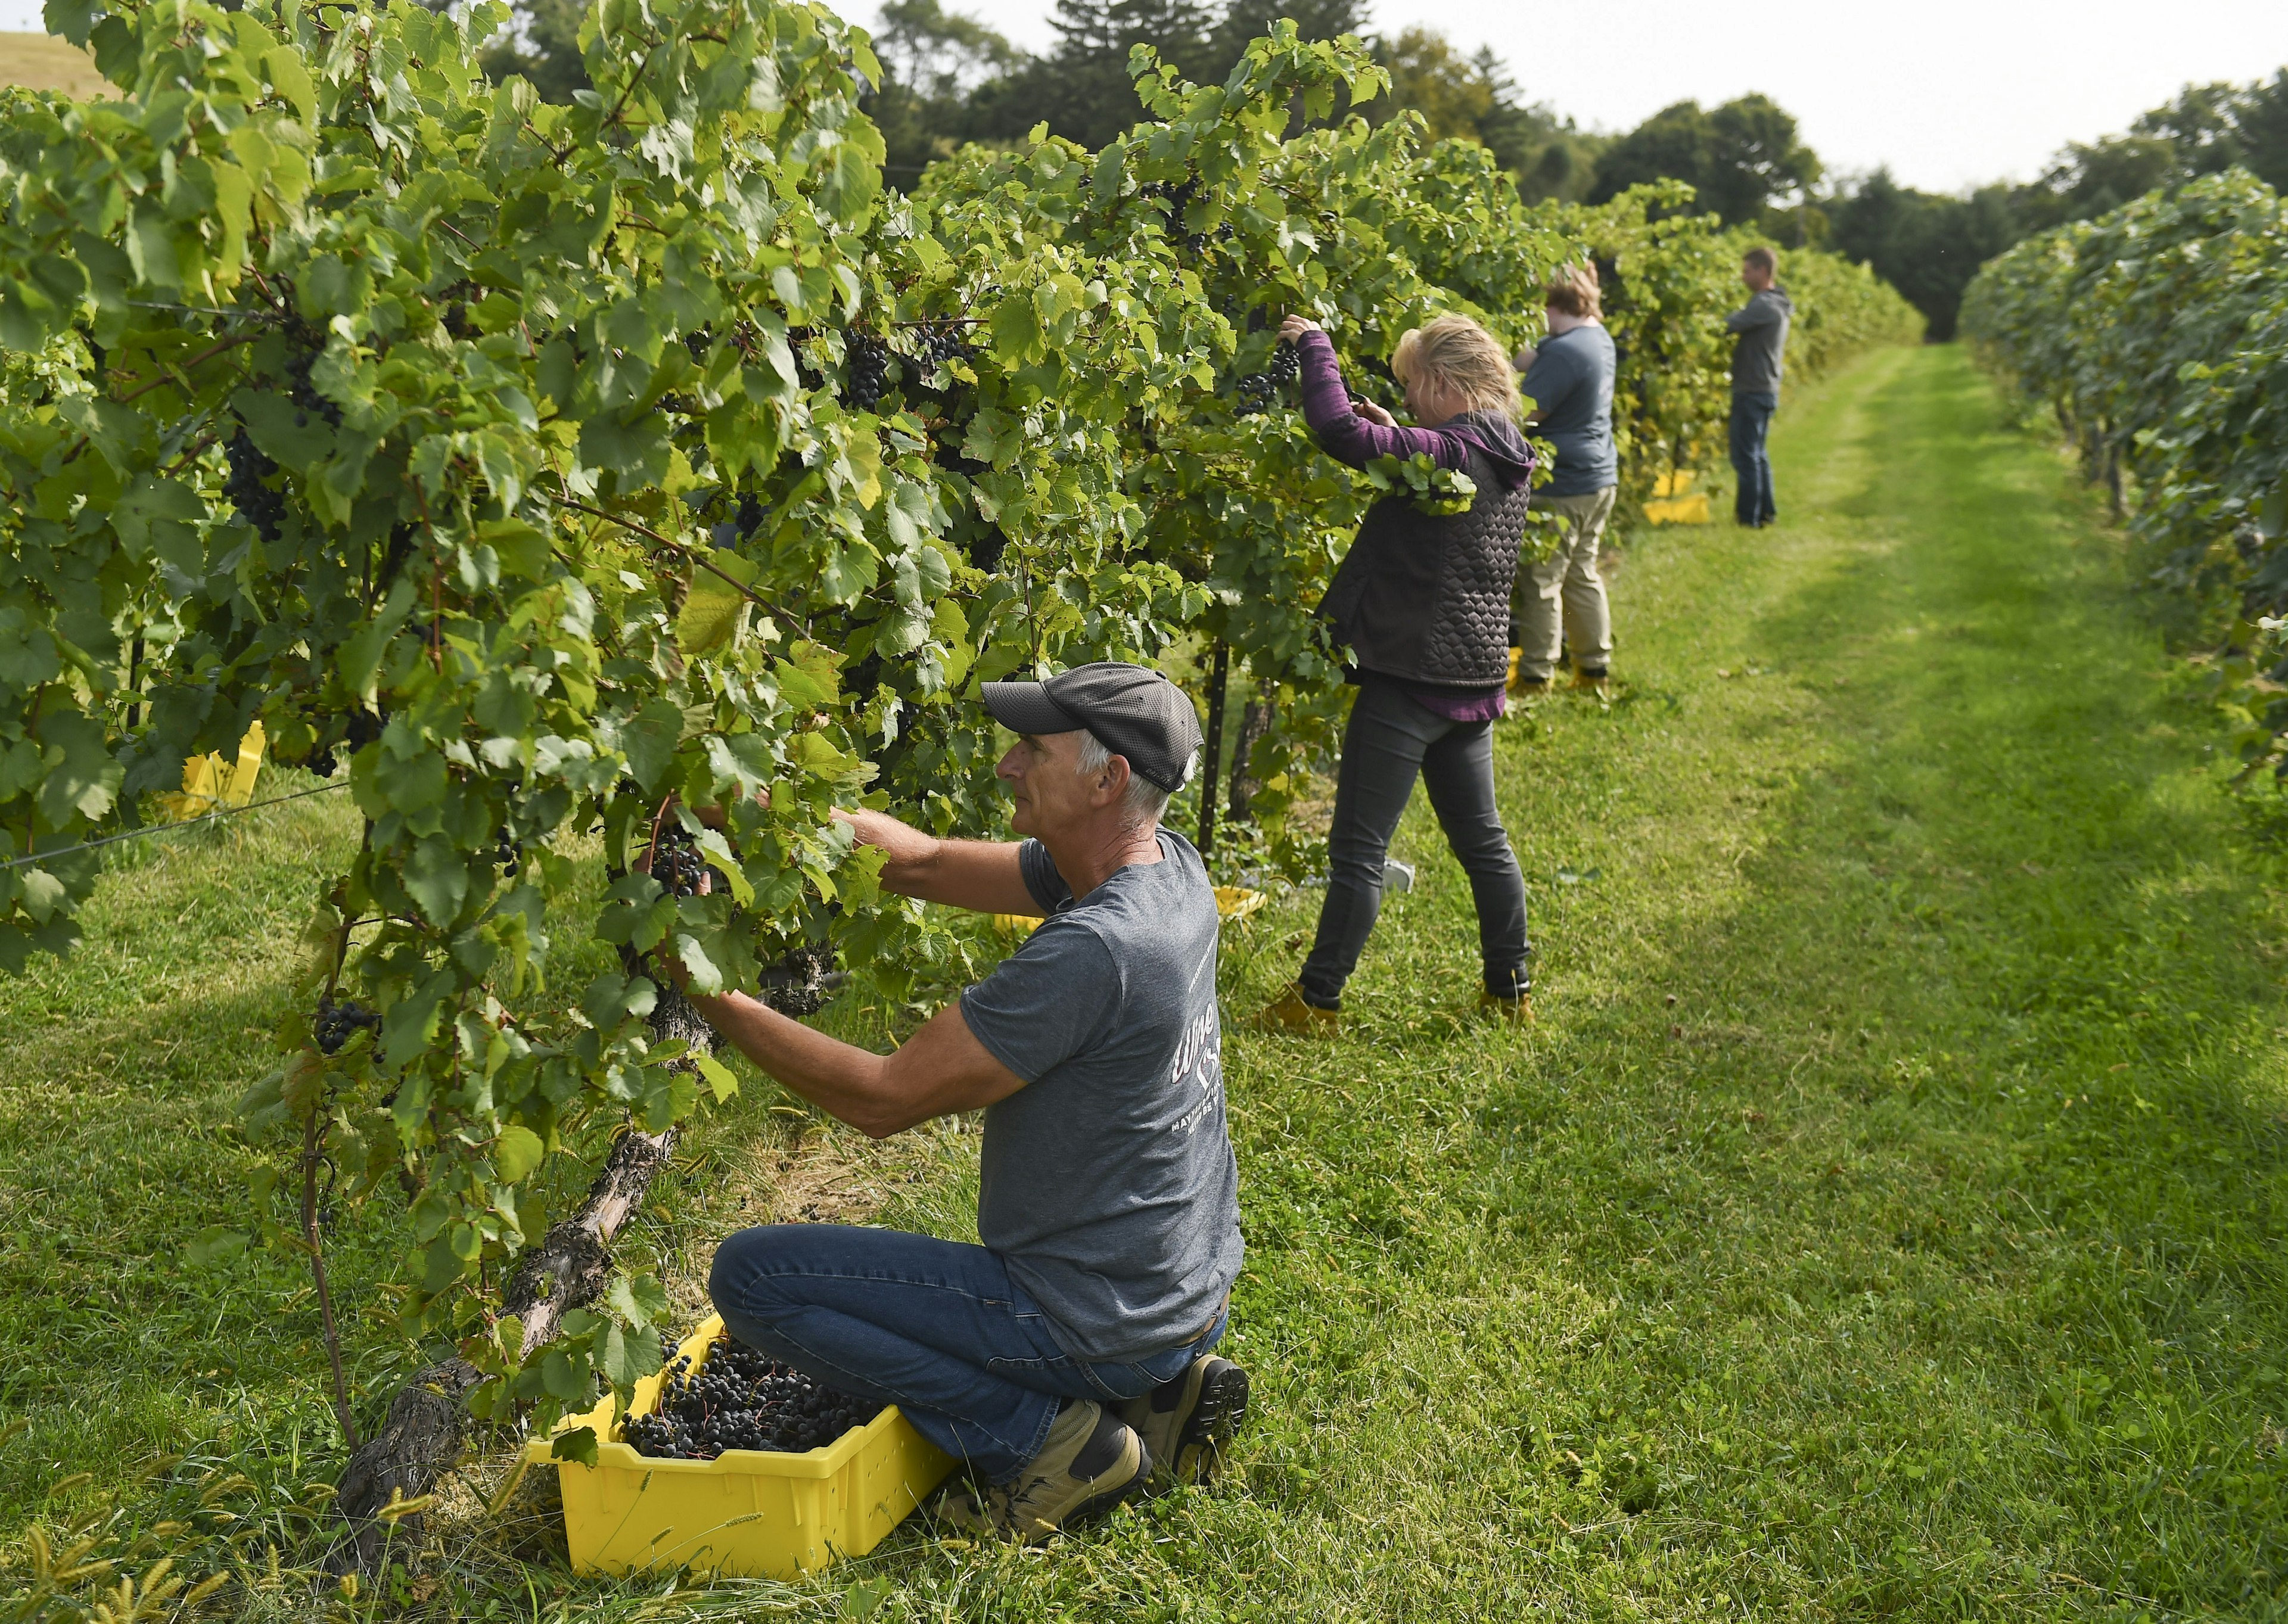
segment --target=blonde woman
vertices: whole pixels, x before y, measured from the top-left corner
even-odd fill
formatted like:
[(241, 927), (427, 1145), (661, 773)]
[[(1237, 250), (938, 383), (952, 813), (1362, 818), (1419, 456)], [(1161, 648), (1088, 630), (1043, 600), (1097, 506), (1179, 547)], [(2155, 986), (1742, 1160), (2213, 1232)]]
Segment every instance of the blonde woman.
[(1269, 1026), (1295, 1032), (1331, 1033), (1339, 1023), (1340, 997), (1374, 924), (1381, 903), (1386, 849), (1419, 776), (1445, 835), (1470, 879), (1480, 922), (1485, 1008), (1514, 1021), (1529, 1018), (1526, 900), (1521, 875), (1497, 811), (1491, 761), (1491, 725), (1504, 709), (1510, 591), (1525, 519), (1533, 457), (1517, 425), (1521, 408), (1508, 356), (1492, 337), (1468, 318), (1447, 314), (1404, 335), (1392, 360), (1416, 426), (1402, 426), (1382, 408), (1348, 397), (1331, 342), (1315, 322), (1291, 315), (1281, 336), (1299, 347), (1304, 417), (1324, 451), (1356, 467), (1381, 456), (1428, 455), (1439, 466), (1466, 473), (1477, 487), (1472, 508), (1458, 515), (1426, 514), (1405, 493), (1386, 496), (1370, 511), (1330, 588), (1323, 610), (1352, 653), (1357, 694), (1345, 734), (1330, 842), (1330, 882), (1313, 947), (1296, 981), (1264, 1014)]

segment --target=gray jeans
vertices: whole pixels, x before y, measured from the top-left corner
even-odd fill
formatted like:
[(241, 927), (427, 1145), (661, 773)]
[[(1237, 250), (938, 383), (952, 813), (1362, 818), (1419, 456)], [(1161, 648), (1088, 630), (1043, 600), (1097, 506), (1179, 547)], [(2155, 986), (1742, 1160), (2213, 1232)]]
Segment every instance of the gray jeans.
[(1419, 775), (1450, 844), (1471, 880), (1479, 921), (1485, 986), (1498, 996), (1515, 997), (1528, 986), (1527, 903), (1521, 874), (1497, 810), (1491, 760), (1492, 722), (1452, 722), (1419, 705), (1394, 683), (1368, 673), (1363, 677), (1345, 734), (1330, 841), (1330, 878), (1314, 947), (1297, 980), (1308, 1002), (1334, 1008), (1379, 914), (1386, 851)]

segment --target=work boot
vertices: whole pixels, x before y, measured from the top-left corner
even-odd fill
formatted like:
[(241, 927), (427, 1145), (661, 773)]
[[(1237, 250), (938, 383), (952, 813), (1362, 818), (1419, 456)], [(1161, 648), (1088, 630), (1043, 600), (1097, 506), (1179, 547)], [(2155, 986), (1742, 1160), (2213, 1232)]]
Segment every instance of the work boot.
[(949, 1491), (940, 1503), (940, 1516), (951, 1525), (982, 1538), (1031, 1545), (1107, 1511), (1145, 1489), (1151, 1472), (1151, 1456), (1135, 1430), (1093, 1401), (1069, 1401), (1053, 1422), (1042, 1450), (1006, 1485), (983, 1488), (966, 1486)]
[(1592, 691), (1601, 694), (1609, 689), (1609, 674), (1605, 668), (1577, 669), (1572, 685), (1573, 689)]
[(1121, 1419), (1141, 1438), (1155, 1464), (1155, 1478), (1180, 1484), (1204, 1483), (1220, 1459), (1223, 1447), (1245, 1415), (1251, 1381), (1243, 1368), (1218, 1356), (1204, 1355), (1193, 1360), (1182, 1375), (1121, 1406)]
[(1523, 650), (1513, 646), (1509, 649), (1505, 686), (1510, 697), (1529, 698), (1545, 694), (1550, 691), (1551, 684), (1547, 677), (1532, 677), (1522, 673), (1521, 669)]
[(1258, 1017), (1258, 1024), (1263, 1030), (1302, 1036), (1322, 1037), (1333, 1036), (1340, 1026), (1340, 1010), (1326, 1008), (1307, 1002), (1299, 984), (1290, 983), (1277, 1000), (1264, 1009)]
[(1504, 997), (1482, 989), (1479, 1003), (1480, 1013), (1490, 1018), (1517, 1026), (1527, 1026), (1535, 1024), (1530, 996), (1521, 991), (1516, 997)]

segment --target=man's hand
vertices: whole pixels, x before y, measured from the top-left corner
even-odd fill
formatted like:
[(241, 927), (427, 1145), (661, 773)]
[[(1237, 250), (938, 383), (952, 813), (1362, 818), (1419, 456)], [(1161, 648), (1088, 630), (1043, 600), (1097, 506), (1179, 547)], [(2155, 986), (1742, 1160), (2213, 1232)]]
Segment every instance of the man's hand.
[(1290, 314), (1283, 319), (1279, 332), (1279, 339), (1289, 344), (1298, 343), (1306, 333), (1324, 331), (1320, 323), (1309, 318), (1298, 314)]
[(763, 1070), (793, 1091), (871, 1137), (883, 1138), (938, 1116), (988, 1106), (1020, 1090), (1026, 1083), (992, 1056), (971, 1032), (957, 1003), (941, 1010), (887, 1058), (830, 1038), (744, 994), (693, 998), (693, 1004), (715, 1028)]

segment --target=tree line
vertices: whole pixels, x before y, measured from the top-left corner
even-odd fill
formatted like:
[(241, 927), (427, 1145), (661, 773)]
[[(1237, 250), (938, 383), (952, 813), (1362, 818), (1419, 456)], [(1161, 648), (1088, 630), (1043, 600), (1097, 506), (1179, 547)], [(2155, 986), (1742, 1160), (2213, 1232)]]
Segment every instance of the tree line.
[[(940, 0), (886, 0), (873, 44), (883, 69), (865, 101), (884, 138), (889, 183), (910, 188), (926, 167), (972, 142), (1006, 147), (1037, 125), (1093, 151), (1127, 129), (1137, 113), (1126, 67), (1131, 49), (1146, 44), (1197, 83), (1219, 83), (1275, 18), (1291, 18), (1306, 42), (1361, 36), (1391, 88), (1366, 115), (1377, 123), (1412, 110), (1434, 139), (1469, 139), (1485, 146), (1526, 201), (1609, 202), (1641, 184), (1680, 179), (1694, 187), (1695, 206), (1791, 247), (1828, 247), (1872, 268), (1918, 307), (1934, 339), (1951, 338), (1963, 291), (1981, 265), (2022, 238), (2072, 220), (2093, 218), (2152, 189), (2241, 165), (2274, 186), (2288, 184), (2288, 67), (2266, 81), (2187, 86), (2176, 99), (2138, 117), (2126, 132), (2066, 147), (2038, 178), (1941, 194), (1901, 185), (1886, 167), (1866, 176), (1831, 176), (1785, 108), (1766, 94), (1748, 94), (1712, 107), (1680, 100), (1617, 136), (1585, 130), (1547, 103), (1529, 99), (1490, 48), (1468, 54), (1431, 28), (1375, 35), (1365, 0), (1052, 0), (1050, 46), (1035, 54)], [(493, 71), (523, 73), (552, 100), (566, 100), (583, 81), (577, 36), (583, 0), (520, 0), (517, 29), (487, 57)]]

